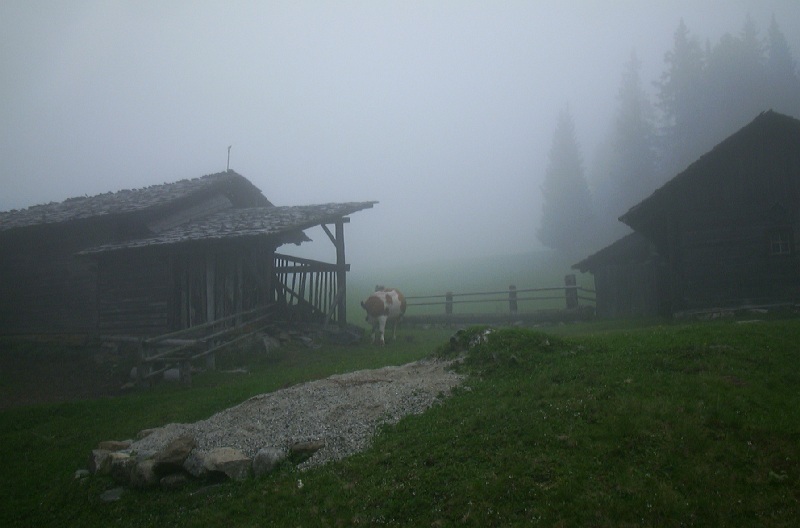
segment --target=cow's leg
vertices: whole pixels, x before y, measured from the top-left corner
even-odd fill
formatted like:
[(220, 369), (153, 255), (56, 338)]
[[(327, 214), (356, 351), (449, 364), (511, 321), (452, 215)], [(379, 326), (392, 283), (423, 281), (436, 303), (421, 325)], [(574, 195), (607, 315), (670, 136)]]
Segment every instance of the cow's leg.
[(374, 319), (371, 323), (372, 330), (371, 335), (371, 343), (374, 344), (378, 331), (378, 326), (379, 328), (378, 321)]
[(386, 323), (388, 318), (386, 315), (378, 316), (378, 321), (380, 336), (380, 345), (385, 345), (385, 331)]
[(396, 341), (396, 332), (399, 319), (400, 318), (395, 318), (393, 321), (393, 341)]

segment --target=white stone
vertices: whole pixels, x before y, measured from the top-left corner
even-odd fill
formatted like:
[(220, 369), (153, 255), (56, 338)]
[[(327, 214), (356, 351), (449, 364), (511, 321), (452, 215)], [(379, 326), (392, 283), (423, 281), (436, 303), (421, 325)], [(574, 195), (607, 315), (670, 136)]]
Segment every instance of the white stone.
[(252, 463), (253, 471), (255, 477), (259, 477), (270, 473), (281, 463), (287, 458), (287, 454), (285, 450), (275, 447), (268, 446), (260, 449), (255, 456)]

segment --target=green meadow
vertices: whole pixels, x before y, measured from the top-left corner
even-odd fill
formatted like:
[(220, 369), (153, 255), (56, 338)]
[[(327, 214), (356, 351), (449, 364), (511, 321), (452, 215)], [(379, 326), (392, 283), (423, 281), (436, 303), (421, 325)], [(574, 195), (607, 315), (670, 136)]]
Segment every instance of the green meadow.
[[(0, 456), (4, 478), (0, 479), (0, 526), (180, 527), (297, 526), (795, 526), (800, 515), (800, 320), (790, 313), (705, 321), (601, 321), (529, 328), (495, 329), (485, 342), (469, 348), (468, 341), (484, 329), (473, 327), (451, 344), (454, 328), (400, 328), (400, 339), (380, 349), (365, 342), (347, 346), (324, 343), (317, 349), (288, 345), (266, 355), (254, 345), (220, 356), (217, 371), (195, 374), (191, 388), (168, 384), (111, 397), (89, 398), (46, 404), (6, 406), (0, 413)], [(118, 501), (104, 502), (99, 497), (117, 484), (105, 477), (73, 478), (99, 440), (132, 438), (141, 429), (202, 419), (254, 395), (337, 373), (408, 362), (427, 357), (464, 358), (457, 368), (468, 377), (463, 385), (428, 411), (382, 428), (368, 450), (344, 460), (302, 472), (288, 462), (269, 476), (242, 482), (192, 483), (180, 490), (126, 490)], [(81, 344), (2, 340), (0, 351), (7, 367), (0, 369), (0, 399), (30, 389), (31, 378), (18, 371), (27, 365), (56, 363), (81, 355)], [(456, 271), (447, 276), (446, 267), (414, 282), (412, 276), (355, 277), (349, 283), (352, 299), (376, 280), (424, 295), (450, 277), (446, 289), (459, 290)], [(465, 280), (465, 289), (493, 288), (490, 280)], [(500, 287), (525, 279), (509, 273), (497, 281)], [(229, 374), (223, 370), (246, 365), (248, 374)], [(499, 270), (497, 262), (488, 262), (485, 277)], [(564, 271), (556, 270), (551, 279), (563, 280)]]

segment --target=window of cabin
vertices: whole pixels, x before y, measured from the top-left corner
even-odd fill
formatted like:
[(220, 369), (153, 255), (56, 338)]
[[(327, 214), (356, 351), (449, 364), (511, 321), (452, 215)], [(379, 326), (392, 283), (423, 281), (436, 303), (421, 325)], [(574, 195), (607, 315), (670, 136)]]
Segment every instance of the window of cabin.
[(791, 252), (791, 230), (787, 229), (781, 229), (770, 232), (770, 241), (769, 252), (771, 256), (789, 255)]

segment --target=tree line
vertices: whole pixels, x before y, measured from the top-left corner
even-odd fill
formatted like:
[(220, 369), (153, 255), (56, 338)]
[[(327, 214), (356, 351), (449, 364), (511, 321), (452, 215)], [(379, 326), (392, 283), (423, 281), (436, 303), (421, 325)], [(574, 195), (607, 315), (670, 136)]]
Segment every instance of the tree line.
[(541, 190), (544, 202), (538, 237), (543, 244), (571, 258), (583, 258), (630, 231), (616, 219), (727, 137), (754, 119), (760, 112), (770, 109), (800, 118), (800, 78), (790, 47), (774, 16), (765, 36), (761, 36), (752, 18), (748, 16), (738, 33), (726, 34), (715, 44), (700, 41), (681, 20), (674, 34), (672, 49), (664, 54), (664, 72), (653, 83), (655, 96), (653, 101), (641, 78), (641, 64), (634, 50), (623, 68), (616, 103), (615, 117), (605, 143), (599, 146), (599, 154), (587, 174), (569, 106), (559, 113)]

